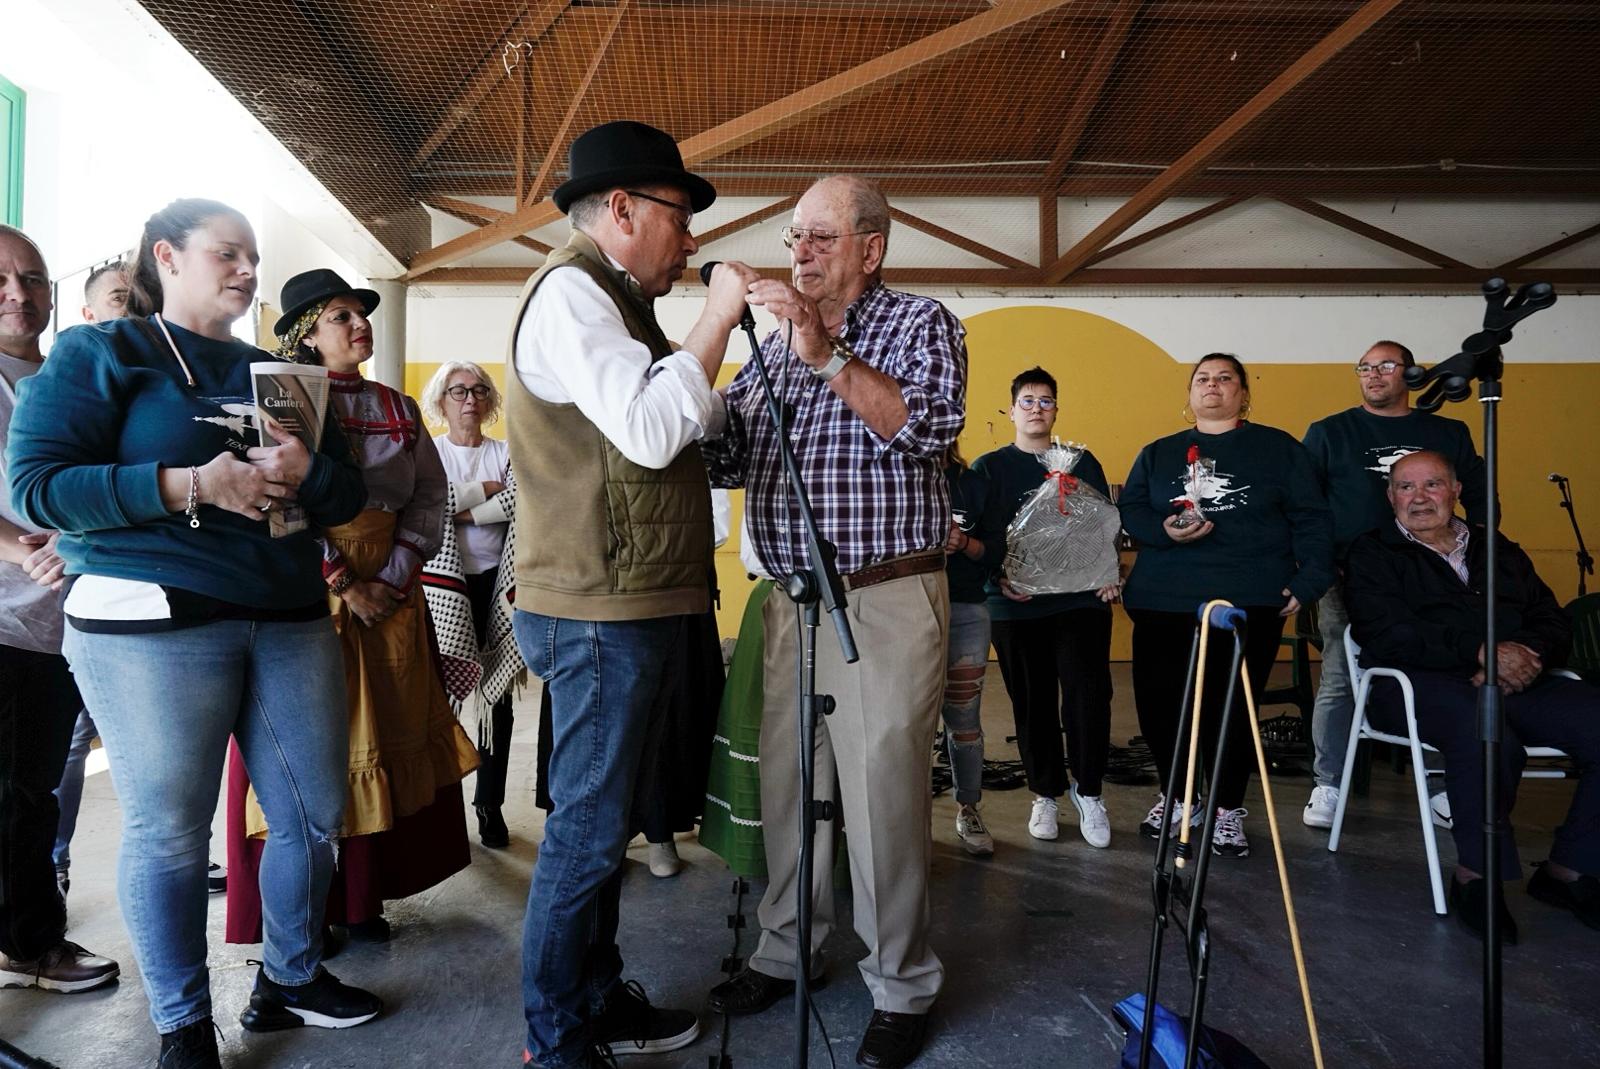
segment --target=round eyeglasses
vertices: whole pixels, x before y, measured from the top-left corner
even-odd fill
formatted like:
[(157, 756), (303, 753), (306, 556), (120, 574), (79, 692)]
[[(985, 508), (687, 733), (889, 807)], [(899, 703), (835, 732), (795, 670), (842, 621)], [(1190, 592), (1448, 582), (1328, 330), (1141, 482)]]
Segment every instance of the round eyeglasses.
[(1050, 411), (1056, 409), (1058, 403), (1055, 398), (1043, 397), (1038, 398), (1030, 397), (1021, 397), (1015, 400), (1016, 405), (1026, 411), (1031, 410), (1037, 406), (1042, 411)]
[(481, 401), (488, 399), (492, 392), (489, 386), (480, 384), (469, 387), (458, 384), (448, 387), (445, 391), (446, 395), (458, 402), (464, 402), (470, 396), (475, 399)]

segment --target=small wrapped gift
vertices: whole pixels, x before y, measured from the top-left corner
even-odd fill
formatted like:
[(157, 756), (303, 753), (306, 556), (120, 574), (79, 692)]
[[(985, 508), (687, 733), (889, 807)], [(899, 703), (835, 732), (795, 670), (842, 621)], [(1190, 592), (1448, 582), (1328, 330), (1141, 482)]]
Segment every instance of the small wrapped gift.
[(1102, 493), (1070, 474), (1086, 449), (1081, 443), (1051, 446), (1040, 458), (1047, 472), (1043, 484), (1026, 498), (1007, 529), (1007, 554), (1002, 568), (1010, 586), (1019, 593), (1033, 595), (1097, 590), (1119, 581), (1116, 541), (1121, 528), (1118, 510)]
[(1183, 485), (1186, 496), (1172, 499), (1172, 505), (1176, 513), (1175, 526), (1180, 529), (1196, 526), (1206, 521), (1199, 504), (1204, 494), (1204, 489), (1215, 470), (1215, 460), (1201, 456), (1198, 444), (1190, 444), (1186, 457), (1186, 469)]

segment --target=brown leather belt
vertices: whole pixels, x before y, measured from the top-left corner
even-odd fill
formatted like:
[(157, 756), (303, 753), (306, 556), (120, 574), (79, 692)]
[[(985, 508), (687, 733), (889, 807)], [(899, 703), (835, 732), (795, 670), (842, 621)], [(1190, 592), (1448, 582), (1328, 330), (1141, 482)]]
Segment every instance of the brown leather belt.
[(874, 564), (842, 577), (846, 591), (854, 591), (898, 579), (942, 570), (946, 563), (946, 554), (941, 548), (905, 556)]

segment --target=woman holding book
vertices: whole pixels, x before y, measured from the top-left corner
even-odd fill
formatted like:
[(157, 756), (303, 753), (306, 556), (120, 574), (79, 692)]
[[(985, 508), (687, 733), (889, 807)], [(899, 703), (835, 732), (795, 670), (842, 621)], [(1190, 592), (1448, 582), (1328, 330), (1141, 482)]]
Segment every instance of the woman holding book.
[[(438, 676), (419, 573), (442, 542), (447, 478), (415, 400), (360, 375), (359, 366), (373, 354), (370, 314), (379, 302), (376, 292), (351, 288), (331, 269), (295, 275), (283, 288), (279, 354), (303, 363), (320, 363), (329, 372), (329, 407), (348, 438), (366, 483), (365, 507), (352, 520), (324, 531), (322, 568), (327, 599), (343, 655), (349, 722), (348, 792), (339, 858), (328, 906), (328, 923), (346, 925), (352, 938), (384, 942), (390, 933), (382, 914), (382, 900), (411, 896), (442, 881), (469, 863), (460, 782), (479, 763), (476, 750), (456, 721)], [(227, 939), (248, 943), (259, 937), (260, 906), (250, 874), (272, 820), (245, 797), (243, 770), (230, 776), (229, 867), (246, 878), (229, 880)]]
[[(1140, 545), (1123, 597), (1133, 625), (1132, 666), (1137, 715), (1161, 777), (1167, 776), (1177, 738), (1177, 723), (1198, 608), (1209, 599), (1226, 599), (1247, 612), (1245, 663), (1254, 695), (1263, 695), (1286, 619), (1323, 594), (1333, 579), (1331, 518), (1307, 449), (1286, 432), (1250, 421), (1249, 377), (1241, 361), (1231, 354), (1215, 353), (1202, 357), (1192, 369), (1184, 415), (1192, 428), (1151, 442), (1138, 454), (1118, 501), (1124, 528)], [(1243, 797), (1256, 759), (1242, 696), (1235, 703), (1217, 788), (1218, 811), (1211, 852), (1224, 857), (1248, 856)], [(1209, 647), (1201, 723), (1205, 770), (1212, 769), (1232, 648), (1231, 639), (1219, 631)], [(1157, 836), (1164, 805), (1174, 804), (1171, 784), (1166, 786), (1140, 827), (1141, 835)], [(1174, 823), (1190, 810), (1179, 803)]]
[(232, 337), (232, 324), (250, 310), (257, 283), (256, 237), (241, 213), (216, 201), (178, 200), (149, 218), (131, 274), (130, 317), (63, 332), (43, 370), (23, 383), (9, 438), (13, 499), (30, 522), (61, 531), (58, 550), (67, 567), (65, 655), (102, 736), (123, 812), (118, 892), (162, 1046), (161, 1064), (218, 1067), (206, 962), (207, 855), (212, 817), (230, 734), (256, 782), (273, 831), (260, 856), (264, 958), (242, 1023), (253, 1031), (298, 1026), (348, 1027), (373, 1018), (382, 1006), (376, 996), (341, 984), (322, 968), (322, 916), (344, 804), (345, 717), (338, 640), (330, 623), (314, 529), (273, 539), (267, 519), (286, 505), (298, 505), (316, 527), (346, 524), (359, 513), (365, 491), (345, 437), (330, 417), (314, 453), (269, 421), (257, 446), (246, 428), (252, 395), (250, 364), (271, 356)]

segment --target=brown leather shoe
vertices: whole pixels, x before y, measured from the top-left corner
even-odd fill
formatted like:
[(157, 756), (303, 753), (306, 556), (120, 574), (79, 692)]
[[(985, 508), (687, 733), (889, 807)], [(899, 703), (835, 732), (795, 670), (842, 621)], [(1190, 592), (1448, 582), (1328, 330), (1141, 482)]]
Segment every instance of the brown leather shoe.
[(896, 1013), (874, 1010), (856, 1056), (858, 1064), (875, 1069), (901, 1069), (915, 1060), (923, 1046), (927, 1022), (927, 1014)]
[(33, 961), (21, 962), (0, 953), (0, 988), (33, 987), (67, 993), (86, 991), (106, 984), (118, 978), (121, 969), (115, 961), (94, 955), (75, 943), (64, 939)]

